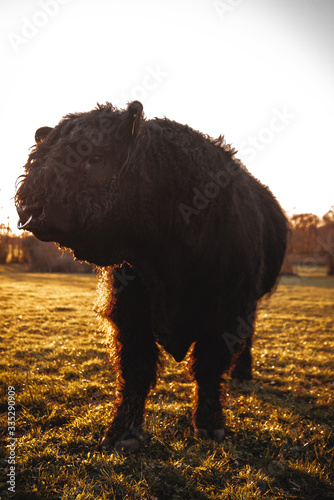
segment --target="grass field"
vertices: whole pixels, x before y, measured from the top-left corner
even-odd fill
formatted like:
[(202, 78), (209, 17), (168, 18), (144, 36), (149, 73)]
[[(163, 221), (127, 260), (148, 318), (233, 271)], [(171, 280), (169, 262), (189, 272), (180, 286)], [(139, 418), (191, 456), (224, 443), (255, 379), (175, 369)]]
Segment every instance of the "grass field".
[(154, 500), (203, 499), (334, 499), (334, 328), (334, 280), (320, 276), (284, 278), (273, 296), (262, 301), (258, 315), (254, 353), (254, 379), (251, 383), (239, 384), (228, 379), (227, 436), (223, 444), (197, 439), (191, 429), (193, 382), (186, 376), (185, 363), (176, 364), (166, 356), (157, 387), (150, 395), (147, 407), (146, 432), (139, 451), (127, 457), (109, 452), (95, 452), (94, 447), (100, 439), (115, 396), (115, 379), (109, 365), (103, 340), (92, 312), (96, 282), (94, 276), (34, 274), (23, 273), (12, 267), (1, 267), (0, 272), (1, 324), (1, 430), (3, 442), (8, 445), (7, 410), (8, 386), (15, 387), (16, 420), (15, 429), (15, 495), (8, 492), (10, 447), (1, 447), (0, 497), (30, 499), (143, 499)]

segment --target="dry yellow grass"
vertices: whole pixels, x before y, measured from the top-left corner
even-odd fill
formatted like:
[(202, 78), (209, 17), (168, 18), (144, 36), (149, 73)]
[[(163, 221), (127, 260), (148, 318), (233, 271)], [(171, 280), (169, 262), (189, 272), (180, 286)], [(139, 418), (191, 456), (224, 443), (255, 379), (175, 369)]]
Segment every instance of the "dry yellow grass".
[[(67, 275), (25, 274), (12, 267), (0, 268), (1, 323), (1, 396), (2, 438), (8, 443), (7, 418), (7, 402), (8, 386), (14, 386), (16, 395), (16, 498), (105, 499), (263, 499), (334, 499), (333, 457), (334, 451), (334, 407), (333, 400), (334, 378), (334, 280), (320, 276), (297, 278), (284, 278), (273, 296), (263, 300), (259, 309), (254, 350), (254, 381), (243, 385), (228, 380), (229, 397), (226, 411), (229, 430), (226, 440), (221, 444), (194, 438), (190, 427), (193, 385), (185, 373), (185, 363), (176, 364), (167, 356), (156, 388), (150, 396), (147, 407), (147, 434), (138, 453), (130, 456), (94, 452), (94, 447), (100, 437), (114, 398), (115, 381), (108, 362), (104, 345), (92, 312), (96, 282), (93, 276)], [(9, 449), (2, 446), (0, 463), (3, 473), (0, 486), (1, 499), (8, 496), (7, 482)]]

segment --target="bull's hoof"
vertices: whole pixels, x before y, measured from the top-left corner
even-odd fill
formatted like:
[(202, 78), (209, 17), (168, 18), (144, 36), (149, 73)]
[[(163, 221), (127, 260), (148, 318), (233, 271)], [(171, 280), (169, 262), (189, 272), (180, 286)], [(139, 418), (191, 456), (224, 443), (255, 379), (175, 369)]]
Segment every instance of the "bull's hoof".
[(219, 429), (216, 429), (212, 431), (213, 438), (218, 442), (222, 442), (225, 436), (225, 429), (223, 428)]
[(207, 429), (201, 428), (195, 428), (195, 435), (200, 438), (205, 439), (209, 439), (209, 433)]
[(225, 430), (224, 428), (220, 429), (215, 429), (212, 431), (208, 431), (208, 429), (204, 429), (197, 427), (195, 429), (195, 435), (200, 438), (203, 439), (213, 439), (219, 443), (224, 440), (225, 434)]
[(118, 453), (131, 453), (137, 450), (138, 449), (140, 444), (138, 439), (136, 438), (132, 438), (130, 439), (120, 440), (115, 443), (114, 448)]
[(108, 449), (112, 447), (112, 442), (108, 435), (105, 435), (99, 444), (98, 447), (99, 450), (106, 449)]
[(134, 428), (129, 431), (124, 432), (120, 437), (120, 438), (115, 441), (115, 439), (111, 437), (110, 433), (107, 431), (99, 446), (100, 449), (113, 449), (119, 453), (131, 453), (137, 450), (140, 444), (139, 437), (140, 428)]
[(200, 438), (205, 439), (213, 439), (218, 442), (222, 442), (225, 436), (225, 429), (223, 428), (210, 431), (206, 429), (202, 428), (195, 428), (195, 435)]

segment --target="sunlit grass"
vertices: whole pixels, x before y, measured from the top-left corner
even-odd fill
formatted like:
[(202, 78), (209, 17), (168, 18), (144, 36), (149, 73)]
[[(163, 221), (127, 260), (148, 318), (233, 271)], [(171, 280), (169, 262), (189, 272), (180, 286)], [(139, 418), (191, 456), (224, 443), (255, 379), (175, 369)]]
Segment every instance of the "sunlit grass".
[[(146, 430), (139, 452), (129, 456), (94, 451), (101, 436), (115, 397), (115, 377), (110, 368), (104, 344), (92, 311), (96, 282), (94, 276), (26, 274), (2, 268), (0, 272), (1, 309), (1, 348), (0, 367), (2, 427), (3, 438), (7, 437), (7, 388), (10, 384), (16, 388), (17, 401), (16, 412), (16, 498), (107, 499), (262, 499), (334, 499), (333, 457), (334, 453), (334, 406), (333, 401), (334, 379), (334, 295), (333, 280), (323, 277), (284, 278), (273, 296), (262, 301), (257, 318), (257, 333), (254, 348), (254, 382), (241, 384), (228, 380), (228, 399), (226, 412), (228, 429), (226, 440), (222, 444), (196, 439), (191, 430), (193, 383), (185, 373), (185, 363), (176, 364), (167, 355), (157, 385), (150, 395), (147, 406)], [(8, 449), (2, 447), (0, 460), (3, 473), (0, 488), (1, 499), (7, 496)]]

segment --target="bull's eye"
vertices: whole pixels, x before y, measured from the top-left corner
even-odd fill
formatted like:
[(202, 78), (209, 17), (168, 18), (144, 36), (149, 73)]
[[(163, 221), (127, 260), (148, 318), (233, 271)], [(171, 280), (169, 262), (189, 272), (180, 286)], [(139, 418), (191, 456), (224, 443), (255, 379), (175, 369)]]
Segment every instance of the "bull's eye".
[(89, 164), (93, 166), (93, 165), (97, 165), (101, 164), (104, 160), (104, 156), (99, 154), (91, 156), (89, 160)]

